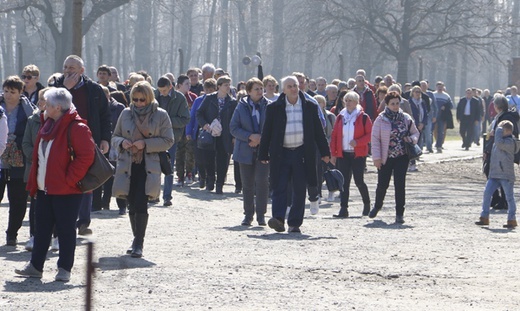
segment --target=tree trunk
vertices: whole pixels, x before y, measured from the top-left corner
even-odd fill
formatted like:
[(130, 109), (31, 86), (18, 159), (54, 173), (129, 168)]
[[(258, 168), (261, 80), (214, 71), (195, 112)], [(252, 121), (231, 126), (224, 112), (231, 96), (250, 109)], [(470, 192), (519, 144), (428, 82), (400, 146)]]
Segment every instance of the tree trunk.
[(250, 41), (250, 52), (253, 56), (256, 52), (260, 52), (258, 50), (258, 42), (260, 38), (259, 32), (259, 0), (251, 0), (251, 11), (250, 15), (251, 19), (250, 36), (251, 40)]
[(213, 46), (213, 39), (214, 21), (216, 13), (216, 4), (217, 0), (212, 0), (211, 12), (210, 12), (208, 28), (208, 33), (206, 46), (205, 61), (206, 62), (212, 62), (212, 56), (211, 58)]
[(148, 2), (144, 1), (142, 2), (138, 2), (138, 6), (137, 23), (135, 34), (135, 40), (134, 53), (135, 57), (134, 64), (136, 70), (149, 70), (151, 63), (151, 37), (150, 32), (152, 28), (152, 4)]
[(273, 35), (273, 52), (271, 53), (273, 57), (273, 65), (272, 74), (276, 79), (281, 78), (284, 72), (284, 38), (284, 26), (283, 28), (285, 1), (283, 0), (272, 0), (273, 19), (272, 23), (273, 27), (272, 31)]
[(451, 96), (453, 100), (456, 93), (456, 89), (458, 61), (458, 56), (455, 48), (450, 48), (448, 52), (445, 60), (445, 64), (447, 64), (446, 69), (446, 75), (445, 86), (448, 92)]
[[(515, 0), (513, 1), (512, 14), (512, 21), (513, 25), (519, 25), (520, 21), (520, 0)], [(520, 41), (520, 37), (517, 33), (513, 34), (513, 35), (511, 47), (512, 55), (510, 56), (514, 57), (518, 57), (520, 55), (519, 52), (520, 44), (519, 39)]]
[(83, 13), (82, 15), (83, 4), (83, 0), (74, 0), (73, 2), (72, 25), (73, 23), (72, 38), (72, 53), (76, 55), (81, 57), (82, 49), (82, 21)]
[(219, 62), (218, 66), (224, 69), (224, 70), (228, 70), (228, 65), (227, 61), (228, 57), (229, 27), (228, 20), (231, 18), (229, 12), (229, 0), (222, 0), (221, 7), (221, 27), (220, 38), (221, 40), (220, 45)]

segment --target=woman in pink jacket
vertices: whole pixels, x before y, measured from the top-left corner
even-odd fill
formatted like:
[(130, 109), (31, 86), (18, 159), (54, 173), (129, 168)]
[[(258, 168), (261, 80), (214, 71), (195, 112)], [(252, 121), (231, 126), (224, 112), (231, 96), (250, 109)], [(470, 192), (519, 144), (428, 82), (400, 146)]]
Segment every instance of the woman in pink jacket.
[(378, 181), (374, 208), (369, 213), (369, 218), (375, 218), (382, 207), (385, 195), (388, 188), (391, 177), (394, 176), (394, 180), (396, 211), (396, 223), (400, 224), (404, 223), (405, 195), (405, 179), (409, 161), (406, 153), (405, 142), (410, 142), (417, 143), (419, 136), (419, 132), (416, 127), (411, 116), (400, 109), (401, 96), (396, 92), (389, 92), (385, 98), (386, 107), (380, 114), (374, 122), (372, 130), (372, 158), (375, 166), (378, 170)]
[(350, 182), (353, 174), (355, 183), (362, 197), (364, 207), (363, 212), (363, 216), (368, 216), (370, 209), (370, 199), (368, 189), (364, 179), (364, 170), (366, 166), (366, 159), (368, 152), (372, 129), (372, 123), (370, 118), (363, 110), (359, 102), (360, 97), (356, 92), (350, 91), (342, 98), (345, 108), (340, 111), (337, 117), (334, 128), (331, 135), (331, 141), (330, 145), (333, 164), (337, 165), (338, 170), (343, 174), (344, 178), (343, 190), (341, 196), (340, 210), (338, 214), (333, 216), (339, 218), (347, 218), (349, 215), (348, 210), (348, 206)]

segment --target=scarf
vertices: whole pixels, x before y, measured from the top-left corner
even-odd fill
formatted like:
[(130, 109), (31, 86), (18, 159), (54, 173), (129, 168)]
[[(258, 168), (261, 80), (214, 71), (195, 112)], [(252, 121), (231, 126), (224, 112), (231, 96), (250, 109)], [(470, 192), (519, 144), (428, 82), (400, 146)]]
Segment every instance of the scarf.
[(395, 112), (390, 109), (390, 108), (386, 107), (383, 113), (385, 117), (386, 117), (392, 122), (390, 123), (394, 123), (397, 121), (402, 121), (404, 120), (404, 116), (402, 111), (400, 108), (398, 112)]
[[(158, 105), (159, 104), (155, 101), (143, 107), (137, 107), (131, 103), (131, 110), (132, 118), (137, 128), (133, 131), (132, 138), (132, 142), (145, 139), (145, 138), (150, 136), (150, 119), (152, 114), (157, 110)], [(139, 150), (136, 146), (133, 146), (129, 149), (132, 156), (132, 162), (138, 164), (142, 162), (144, 153), (144, 149)]]
[(60, 127), (60, 125), (63, 119), (63, 115), (67, 114), (71, 111), (67, 110), (58, 120), (51, 119), (53, 118), (47, 118), (44, 122), (43, 120), (43, 124), (40, 129), (39, 132), (41, 139), (47, 142), (51, 140), (55, 139), (56, 136)]

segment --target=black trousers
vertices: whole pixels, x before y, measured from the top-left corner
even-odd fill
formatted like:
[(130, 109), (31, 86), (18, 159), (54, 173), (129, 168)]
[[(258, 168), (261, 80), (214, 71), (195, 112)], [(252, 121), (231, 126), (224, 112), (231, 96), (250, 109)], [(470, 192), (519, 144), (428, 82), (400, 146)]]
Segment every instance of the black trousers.
[(337, 169), (341, 172), (344, 177), (343, 191), (341, 194), (341, 207), (348, 207), (349, 196), (350, 192), (350, 183), (353, 175), (356, 185), (362, 197), (364, 207), (370, 207), (370, 199), (368, 189), (366, 184), (364, 181), (364, 172), (366, 164), (366, 157), (361, 157), (355, 158), (353, 153), (343, 152), (343, 158), (337, 158)]
[(23, 180), (23, 178), (10, 178), (8, 169), (6, 170), (2, 169), (0, 180), (0, 189), (4, 190), (7, 185), (7, 191), (9, 203), (9, 214), (8, 227), (6, 231), (7, 236), (11, 238), (16, 238), (26, 213), (27, 207), (27, 198), (28, 194), (26, 190), (26, 184)]
[(145, 167), (145, 162), (143, 157), (143, 160), (140, 164), (132, 163), (131, 170), (130, 186), (129, 191), (127, 198), (129, 214), (132, 215), (138, 213), (147, 214), (148, 204), (148, 197), (145, 192), (146, 183), (147, 175)]
[(462, 116), (461, 120), (460, 121), (460, 127), (459, 132), (462, 138), (463, 142), (463, 148), (467, 147), (467, 148), (471, 147), (472, 141), (473, 141), (474, 123), (470, 118), (469, 116)]
[(403, 216), (405, 208), (405, 183), (407, 170), (409, 161), (407, 155), (405, 155), (395, 158), (388, 158), (386, 162), (378, 172), (378, 181), (376, 191), (376, 196), (374, 208), (381, 209), (383, 204), (392, 174), (394, 178), (395, 200), (396, 208), (396, 216)]
[(216, 184), (222, 186), (225, 181), (229, 165), (230, 156), (225, 150), (223, 141), (223, 137), (216, 137), (216, 144), (215, 150), (203, 150), (204, 154), (204, 164), (206, 169), (207, 175), (207, 184), (211, 184), (215, 183), (215, 172), (216, 174)]

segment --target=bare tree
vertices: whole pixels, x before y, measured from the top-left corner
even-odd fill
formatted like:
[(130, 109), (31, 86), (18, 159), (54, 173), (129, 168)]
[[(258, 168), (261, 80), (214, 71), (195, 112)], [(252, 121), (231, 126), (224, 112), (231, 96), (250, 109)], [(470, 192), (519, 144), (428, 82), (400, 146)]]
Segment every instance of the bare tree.
[[(7, 12), (15, 10), (39, 10), (44, 16), (44, 22), (50, 30), (55, 43), (55, 71), (61, 70), (61, 66), (64, 59), (68, 54), (72, 53), (73, 33), (73, 1), (63, 0), (14, 0), (1, 5), (0, 12)], [(82, 18), (82, 33), (83, 37), (87, 33), (98, 18), (117, 7), (124, 5), (132, 0), (90, 0), (90, 11)], [(56, 12), (64, 12), (60, 17)]]
[[(349, 1), (333, 0), (324, 0), (327, 10), (322, 24), (322, 30), (327, 32), (330, 37), (337, 36), (346, 29), (366, 32), (377, 44), (381, 50), (395, 59), (398, 65), (397, 78), (398, 82), (407, 82), (410, 56), (421, 51), (437, 49), (452, 46), (468, 47), (472, 53), (478, 53), (482, 55), (490, 51), (484, 48), (496, 48), (498, 44), (502, 44), (510, 34), (507, 21), (509, 17), (501, 12), (502, 4), (489, 0), (370, 0), (358, 2), (353, 6)], [(331, 33), (331, 29), (335, 29), (337, 33)], [(310, 0), (314, 3), (323, 1)]]

